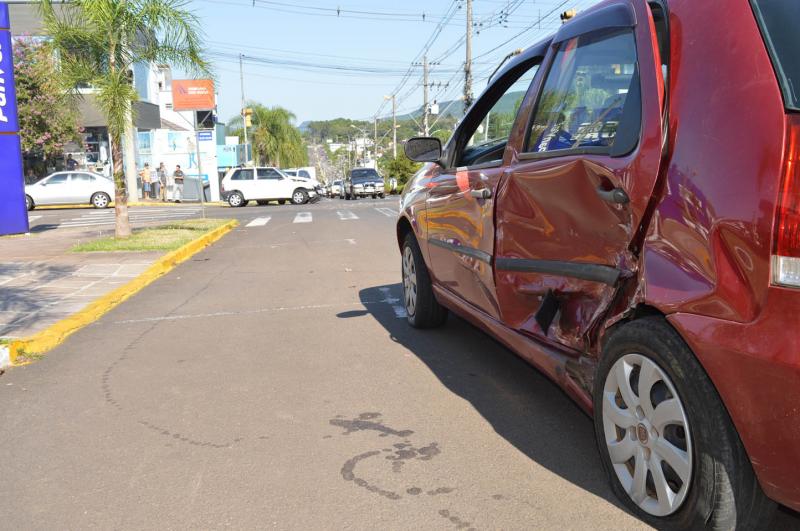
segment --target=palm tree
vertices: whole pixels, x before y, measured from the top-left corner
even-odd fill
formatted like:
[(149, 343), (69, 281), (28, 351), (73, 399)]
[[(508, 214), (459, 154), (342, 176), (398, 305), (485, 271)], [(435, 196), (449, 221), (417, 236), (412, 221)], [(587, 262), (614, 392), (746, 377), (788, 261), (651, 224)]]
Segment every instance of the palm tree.
[[(278, 106), (270, 108), (255, 102), (249, 102), (247, 106), (253, 110), (252, 127), (248, 127), (254, 157), (257, 164), (264, 164), (278, 167), (299, 166), (305, 165), (308, 159), (306, 149), (301, 134), (292, 124), (296, 117), (288, 110)], [(243, 137), (242, 122), (241, 115), (230, 120), (228, 129), (231, 134)]]
[(61, 81), (67, 90), (75, 91), (80, 87), (90, 86), (94, 88), (96, 100), (107, 121), (114, 167), (116, 236), (123, 238), (131, 235), (127, 204), (128, 194), (122, 163), (121, 138), (132, 119), (133, 102), (137, 100), (137, 94), (130, 77), (133, 65), (139, 63), (163, 63), (175, 65), (195, 74), (209, 75), (209, 65), (200, 52), (202, 34), (197, 17), (187, 9), (185, 0), (73, 0), (67, 3), (59, 3), (59, 10), (54, 10), (51, 0), (39, 0), (45, 30), (59, 59)]

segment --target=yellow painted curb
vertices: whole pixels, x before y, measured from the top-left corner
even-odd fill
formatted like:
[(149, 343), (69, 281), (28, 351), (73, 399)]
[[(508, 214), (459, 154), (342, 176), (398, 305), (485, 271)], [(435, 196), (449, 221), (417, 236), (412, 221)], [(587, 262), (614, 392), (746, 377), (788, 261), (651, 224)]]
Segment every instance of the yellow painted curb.
[(238, 220), (231, 220), (223, 225), (184, 245), (160, 258), (135, 279), (92, 302), (87, 307), (52, 325), (45, 330), (26, 338), (11, 341), (8, 347), (10, 365), (15, 366), (23, 365), (27, 362), (18, 363), (17, 359), (22, 355), (28, 356), (42, 354), (56, 347), (73, 333), (97, 320), (103, 315), (178, 265), (217, 240), (238, 225)]

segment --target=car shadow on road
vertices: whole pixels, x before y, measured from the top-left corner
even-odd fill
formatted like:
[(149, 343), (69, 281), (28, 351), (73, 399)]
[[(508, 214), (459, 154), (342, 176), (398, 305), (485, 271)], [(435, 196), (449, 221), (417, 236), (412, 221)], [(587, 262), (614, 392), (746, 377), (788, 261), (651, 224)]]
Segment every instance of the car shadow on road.
[[(613, 494), (603, 472), (597, 449), (591, 420), (554, 384), (535, 369), (484, 333), (451, 313), (445, 326), (435, 330), (418, 330), (410, 327), (405, 318), (399, 318), (390, 304), (365, 304), (371, 315), (385, 328), (392, 340), (401, 344), (428, 366), (433, 373), (449, 390), (466, 400), (488, 421), (497, 433), (535, 462), (576, 485), (622, 508)], [(400, 283), (363, 289), (359, 293), (361, 301), (365, 303), (385, 299), (387, 291), (394, 297), (401, 299), (402, 289)]]

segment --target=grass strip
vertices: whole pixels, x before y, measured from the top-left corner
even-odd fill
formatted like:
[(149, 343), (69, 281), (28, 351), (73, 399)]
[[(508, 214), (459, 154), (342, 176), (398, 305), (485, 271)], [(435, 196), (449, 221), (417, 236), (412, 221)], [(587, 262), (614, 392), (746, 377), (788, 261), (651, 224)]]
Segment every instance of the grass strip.
[(217, 228), (231, 220), (225, 219), (189, 219), (170, 223), (154, 227), (135, 229), (131, 237), (124, 239), (119, 239), (112, 237), (106, 237), (77, 244), (71, 248), (71, 252), (77, 253), (90, 252), (153, 251), (170, 251), (175, 250), (205, 233)]

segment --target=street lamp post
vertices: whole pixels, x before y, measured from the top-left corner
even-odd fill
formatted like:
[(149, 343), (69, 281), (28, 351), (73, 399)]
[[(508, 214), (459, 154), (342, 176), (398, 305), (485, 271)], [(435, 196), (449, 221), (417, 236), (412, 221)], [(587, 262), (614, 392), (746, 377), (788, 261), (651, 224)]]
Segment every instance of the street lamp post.
[(393, 158), (397, 159), (397, 131), (396, 108), (396, 97), (393, 93), (391, 96), (384, 96), (384, 99), (387, 100), (391, 99), (392, 103), (393, 133)]

